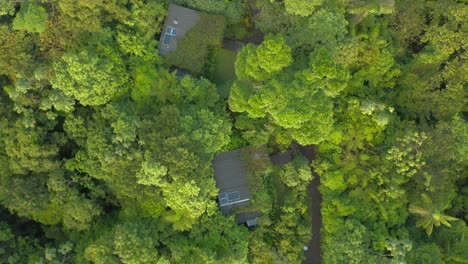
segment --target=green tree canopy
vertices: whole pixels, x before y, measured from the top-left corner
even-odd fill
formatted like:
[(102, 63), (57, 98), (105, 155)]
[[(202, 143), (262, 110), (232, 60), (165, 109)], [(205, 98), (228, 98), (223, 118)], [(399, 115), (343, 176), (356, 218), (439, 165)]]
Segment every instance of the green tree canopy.
[(280, 35), (272, 36), (267, 37), (257, 48), (254, 44), (249, 44), (244, 47), (238, 55), (235, 66), (237, 77), (241, 80), (263, 81), (271, 78), (280, 72), (292, 63), (291, 49), (286, 44), (283, 38)]
[(128, 79), (125, 66), (122, 59), (119, 55), (109, 34), (90, 36), (90, 38), (103, 38), (100, 40), (110, 46), (106, 47), (102, 45), (97, 47), (92, 47), (92, 41), (79, 52), (70, 52), (63, 55), (60, 62), (54, 63), (55, 77), (51, 81), (53, 88), (62, 90), (66, 95), (74, 98), (84, 105), (101, 105), (106, 103), (116, 96), (121, 94), (127, 90), (126, 83)]
[(13, 28), (16, 30), (23, 30), (32, 33), (39, 33), (44, 32), (47, 28), (47, 22), (48, 16), (47, 12), (44, 7), (40, 5), (35, 1), (25, 1), (21, 6), (20, 11), (16, 15), (15, 19), (13, 21)]

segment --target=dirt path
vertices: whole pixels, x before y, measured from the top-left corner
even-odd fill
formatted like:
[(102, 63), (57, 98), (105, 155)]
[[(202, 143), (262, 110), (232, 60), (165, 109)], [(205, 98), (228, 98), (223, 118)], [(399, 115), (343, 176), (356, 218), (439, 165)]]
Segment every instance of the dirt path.
[[(320, 232), (322, 226), (321, 217), (321, 206), (322, 198), (318, 188), (320, 184), (320, 177), (310, 168), (315, 178), (309, 183), (308, 190), (310, 199), (311, 206), (312, 228), (312, 239), (308, 245), (308, 250), (305, 252), (306, 256), (306, 260), (302, 263), (307, 264), (321, 264), (321, 250), (320, 243), (321, 239)], [(314, 160), (316, 157), (315, 145), (310, 145), (308, 146), (300, 146), (299, 150), (303, 156), (304, 156), (310, 161)]]

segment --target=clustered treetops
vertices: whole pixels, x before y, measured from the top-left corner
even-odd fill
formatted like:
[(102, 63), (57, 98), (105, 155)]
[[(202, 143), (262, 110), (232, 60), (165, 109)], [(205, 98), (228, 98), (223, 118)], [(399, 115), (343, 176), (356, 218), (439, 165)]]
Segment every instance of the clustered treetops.
[[(260, 263), (301, 263), (306, 259), (303, 247), (312, 239), (310, 200), (307, 188), (313, 176), (320, 178), (322, 224), (320, 245), (322, 263), (468, 263), (468, 148), (467, 95), (468, 5), (462, 0), (132, 0), (22, 0), (0, 2), (0, 263)], [(235, 223), (235, 216), (222, 217), (217, 204), (217, 191), (211, 161), (216, 154), (240, 148), (245, 150), (253, 196), (251, 206), (262, 214), (255, 228)], [(179, 52), (165, 57), (159, 55), (157, 48), (169, 2), (202, 12), (201, 22), (213, 27), (195, 26)], [(244, 44), (237, 52), (234, 78), (223, 84), (214, 84), (216, 50), (222, 48), (223, 39)], [(293, 160), (282, 166), (272, 164), (268, 155), (287, 150), (294, 152)], [(297, 152), (298, 145), (315, 147), (317, 157), (311, 161)], [(191, 71), (191, 75), (178, 78), (176, 67)]]

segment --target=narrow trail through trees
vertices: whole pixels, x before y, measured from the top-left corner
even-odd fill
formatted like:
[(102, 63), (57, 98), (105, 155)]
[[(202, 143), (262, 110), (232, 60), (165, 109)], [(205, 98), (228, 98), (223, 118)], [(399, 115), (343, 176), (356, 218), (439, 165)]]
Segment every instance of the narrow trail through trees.
[[(311, 167), (311, 171), (314, 176), (308, 187), (308, 191), (310, 200), (312, 223), (312, 238), (309, 242), (308, 249), (305, 253), (306, 257), (304, 264), (321, 264), (321, 248), (320, 246), (321, 236), (320, 232), (322, 224), (321, 217), (321, 206), (322, 198), (318, 188), (320, 185), (320, 178)], [(316, 157), (315, 145), (309, 145), (307, 146), (300, 146), (299, 150), (303, 156), (305, 156), (311, 163)]]

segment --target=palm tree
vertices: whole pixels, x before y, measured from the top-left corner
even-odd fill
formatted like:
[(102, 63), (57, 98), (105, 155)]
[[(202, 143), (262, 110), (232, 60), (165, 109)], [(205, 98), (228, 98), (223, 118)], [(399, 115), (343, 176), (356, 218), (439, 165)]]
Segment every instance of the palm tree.
[(412, 204), (409, 207), (409, 213), (419, 214), (421, 218), (416, 222), (416, 227), (423, 227), (425, 230), (428, 236), (431, 236), (434, 226), (439, 226), (442, 224), (448, 227), (451, 227), (449, 221), (454, 221), (459, 219), (446, 215), (441, 212), (447, 208), (447, 206), (435, 206), (429, 196), (425, 194), (421, 195), (423, 202), (423, 206), (419, 206)]

